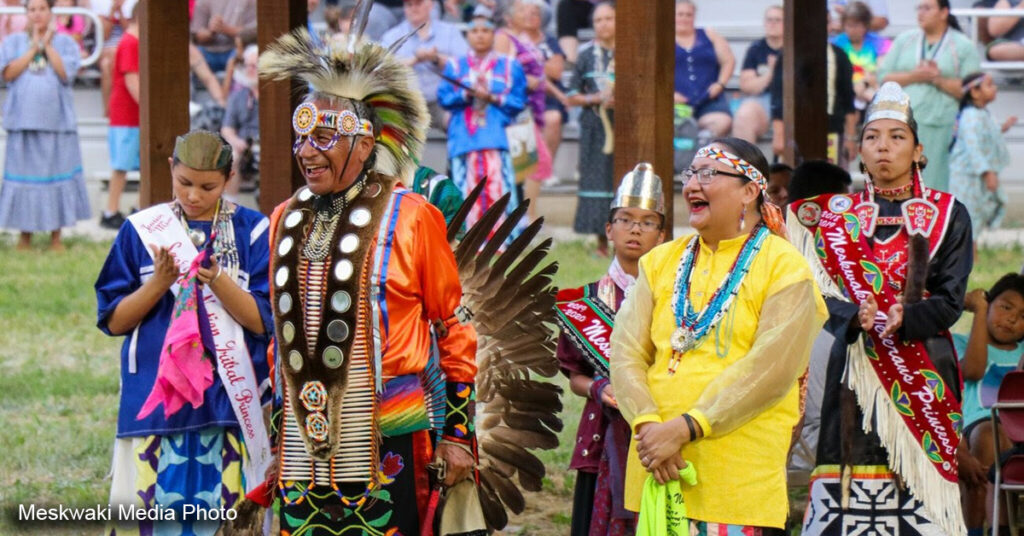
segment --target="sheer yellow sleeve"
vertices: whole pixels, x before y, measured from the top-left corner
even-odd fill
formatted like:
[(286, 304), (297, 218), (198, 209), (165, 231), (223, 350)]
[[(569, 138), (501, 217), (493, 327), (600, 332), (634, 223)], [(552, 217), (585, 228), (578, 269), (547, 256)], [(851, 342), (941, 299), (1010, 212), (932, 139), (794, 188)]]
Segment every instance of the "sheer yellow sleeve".
[[(754, 344), (746, 355), (735, 362), (708, 384), (695, 404), (691, 413), (704, 428), (705, 435), (722, 435), (736, 429), (781, 400), (807, 368), (811, 347), (827, 317), (825, 305), (813, 281), (809, 278), (792, 283), (766, 298), (761, 311)], [(623, 377), (621, 383), (631, 381), (632, 377)]]
[(647, 373), (655, 359), (655, 346), (651, 338), (651, 325), (654, 305), (653, 294), (642, 264), (635, 283), (617, 312), (614, 329), (611, 338), (612, 355), (610, 362), (611, 382), (620, 411), (633, 428), (644, 422), (661, 422), (657, 406), (648, 385)]

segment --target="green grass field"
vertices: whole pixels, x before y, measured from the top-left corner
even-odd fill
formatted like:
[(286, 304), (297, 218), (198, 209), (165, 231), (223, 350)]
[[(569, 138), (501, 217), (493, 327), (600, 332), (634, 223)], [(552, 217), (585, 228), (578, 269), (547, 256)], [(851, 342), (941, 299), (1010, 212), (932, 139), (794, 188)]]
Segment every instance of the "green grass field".
[[(0, 353), (0, 506), (0, 535), (25, 532), (10, 525), (7, 513), (18, 503), (81, 505), (106, 504), (109, 486), (108, 472), (116, 422), (120, 338), (109, 338), (95, 328), (95, 302), (93, 284), (110, 244), (70, 239), (66, 253), (53, 254), (43, 251), (15, 252), (9, 238), (0, 238), (0, 324), (4, 330)], [(566, 424), (560, 448), (541, 455), (550, 473), (543, 493), (529, 498), (528, 512), (511, 520), (508, 533), (535, 534), (564, 534), (568, 527), (574, 477), (566, 470), (582, 405), (578, 397), (566, 395), (563, 417)], [(552, 255), (561, 267), (555, 282), (560, 286), (577, 286), (601, 275), (608, 260), (594, 258), (583, 242), (557, 244)], [(1019, 270), (1023, 257), (1021, 249), (983, 250), (971, 281), (971, 288), (990, 286), (1002, 273)], [(97, 534), (97, 527), (46, 527), (39, 531), (48, 534)], [(969, 318), (962, 318), (956, 327), (963, 332), (969, 325)]]

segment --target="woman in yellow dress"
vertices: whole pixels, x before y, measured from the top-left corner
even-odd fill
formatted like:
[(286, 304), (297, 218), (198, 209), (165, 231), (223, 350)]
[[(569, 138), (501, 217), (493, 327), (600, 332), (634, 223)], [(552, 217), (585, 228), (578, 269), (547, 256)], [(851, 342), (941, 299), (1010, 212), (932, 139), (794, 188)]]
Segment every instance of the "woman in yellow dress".
[(642, 258), (635, 287), (620, 309), (612, 339), (611, 379), (622, 413), (635, 431), (627, 466), (625, 498), (628, 509), (638, 511), (643, 484), (649, 474), (659, 483), (677, 479), (686, 461), (694, 464), (698, 484), (681, 487), (691, 533), (781, 534), (787, 517), (786, 456), (799, 414), (798, 379), (806, 369), (812, 343), (828, 315), (806, 260), (784, 239), (780, 211), (764, 198), (769, 164), (756, 146), (740, 139), (722, 138), (701, 149), (685, 173), (684, 195), (689, 207), (689, 224), (698, 231), (657, 247)]

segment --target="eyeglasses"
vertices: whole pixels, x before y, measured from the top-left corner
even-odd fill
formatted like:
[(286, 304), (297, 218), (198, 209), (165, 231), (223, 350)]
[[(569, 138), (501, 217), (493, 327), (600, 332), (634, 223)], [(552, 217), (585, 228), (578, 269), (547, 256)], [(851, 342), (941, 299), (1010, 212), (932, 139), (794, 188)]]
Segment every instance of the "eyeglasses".
[(631, 230), (637, 225), (644, 232), (652, 232), (660, 229), (660, 222), (649, 220), (634, 220), (622, 217), (615, 217), (612, 221), (612, 225)]
[(699, 183), (705, 185), (710, 184), (716, 175), (722, 175), (740, 178), (749, 180), (748, 176), (736, 173), (727, 172), (712, 168), (703, 168), (699, 169), (690, 168), (683, 170), (682, 174), (686, 182), (687, 182), (696, 175)]

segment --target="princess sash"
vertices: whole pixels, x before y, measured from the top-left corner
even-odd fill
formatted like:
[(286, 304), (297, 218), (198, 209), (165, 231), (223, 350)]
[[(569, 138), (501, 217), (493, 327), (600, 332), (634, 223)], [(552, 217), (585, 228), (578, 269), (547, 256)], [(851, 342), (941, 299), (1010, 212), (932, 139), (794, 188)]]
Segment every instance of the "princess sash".
[[(247, 493), (264, 481), (264, 475), (272, 460), (267, 430), (264, 421), (255, 372), (244, 338), (244, 330), (228, 313), (213, 292), (205, 292), (204, 301), (216, 349), (217, 370), (226, 391), (239, 424), (248, 456), (242, 461)], [(151, 256), (150, 244), (168, 248), (174, 258), (180, 273), (185, 273), (198, 253), (169, 204), (159, 204), (132, 215), (128, 218)], [(176, 282), (170, 289), (176, 296), (181, 287)]]
[(610, 338), (614, 324), (614, 313), (596, 296), (591, 296), (589, 285), (575, 289), (563, 289), (556, 294), (556, 320), (563, 332), (584, 355), (588, 362), (594, 367), (597, 374), (606, 378), (610, 376), (609, 366), (610, 352)]
[(883, 444), (889, 453), (891, 468), (901, 475), (938, 524), (952, 534), (961, 532), (953, 528), (963, 525), (958, 498), (956, 453), (962, 422), (960, 407), (931, 362), (922, 341), (901, 341), (896, 337), (881, 337), (889, 308), (898, 302), (867, 242), (860, 220), (852, 208), (854, 202), (846, 195), (824, 195), (793, 203), (793, 213), (813, 235), (815, 252), (823, 267), (856, 305), (873, 295), (879, 309), (872, 328), (850, 352), (850, 382), (865, 413), (865, 423), (870, 423), (873, 414)]

